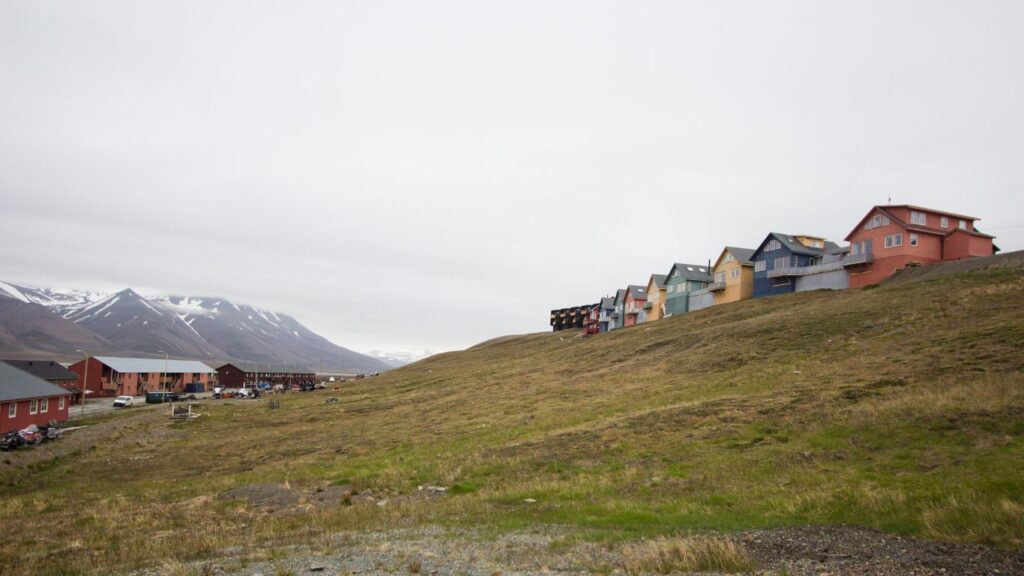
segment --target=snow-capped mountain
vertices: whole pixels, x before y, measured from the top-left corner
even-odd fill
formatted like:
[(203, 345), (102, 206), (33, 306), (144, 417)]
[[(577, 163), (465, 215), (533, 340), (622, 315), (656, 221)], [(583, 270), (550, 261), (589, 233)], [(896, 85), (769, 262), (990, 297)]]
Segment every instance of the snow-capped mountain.
[(379, 360), (392, 367), (400, 367), (423, 359), (436, 354), (436, 351), (425, 349), (422, 350), (408, 351), (395, 351), (373, 350), (367, 353), (368, 356)]
[[(237, 305), (223, 298), (183, 296), (144, 297), (130, 288), (113, 294), (107, 294), (78, 290), (61, 290), (27, 287), (0, 281), (0, 300), (14, 300), (24, 308), (40, 307), (50, 311), (51, 316), (75, 327), (64, 326), (63, 330), (77, 334), (90, 333), (107, 343), (105, 347), (94, 342), (90, 353), (130, 351), (157, 354), (164, 351), (172, 356), (216, 362), (228, 360), (319, 368), (321, 363), (328, 370), (364, 372), (384, 370), (391, 366), (379, 360), (338, 346), (311, 331), (292, 317), (248, 305)], [(0, 331), (0, 351), (33, 350), (51, 350), (16, 342), (21, 338), (11, 335), (6, 345)], [(0, 328), (7, 324), (6, 316), (0, 315)]]

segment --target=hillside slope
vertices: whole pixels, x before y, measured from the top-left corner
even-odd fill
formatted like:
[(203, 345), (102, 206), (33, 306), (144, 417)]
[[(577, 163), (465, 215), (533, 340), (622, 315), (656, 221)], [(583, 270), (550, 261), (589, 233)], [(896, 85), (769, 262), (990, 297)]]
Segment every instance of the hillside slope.
[[(854, 524), (930, 538), (1012, 548), (1024, 547), (1024, 266), (1020, 253), (972, 262), (969, 270), (936, 267), (924, 275), (868, 290), (806, 293), (741, 302), (592, 337), (545, 333), (498, 339), (461, 352), (441, 354), (330, 393), (340, 402), (325, 404), (323, 394), (288, 395), (277, 411), (239, 402), (202, 406), (203, 417), (181, 428), (156, 415), (125, 426), (156, 440), (138, 441), (139, 434), (119, 432), (114, 441), (49, 464), (45, 480), (19, 478), (16, 465), (0, 472), (3, 513), (34, 510), (18, 524), (0, 528), (7, 542), (29, 534), (40, 553), (51, 542), (83, 538), (96, 566), (153, 564), (162, 558), (203, 556), (229, 546), (304, 541), (341, 529), (383, 528), (433, 523), (484, 526), (502, 530), (541, 524), (571, 526), (586, 538), (630, 538), (642, 535), (804, 524)], [(276, 502), (271, 509), (219, 500), (217, 495), (271, 483), (296, 494), (294, 504)], [(320, 494), (342, 484), (390, 500), (388, 506), (320, 506)], [(116, 539), (147, 531), (158, 517), (165, 537), (133, 550), (119, 545)], [(75, 566), (79, 557), (71, 550), (46, 557), (53, 566)], [(416, 497), (424, 485), (446, 486), (450, 495), (440, 498)], [(244, 431), (246, 449), (217, 439), (236, 438)], [(9, 563), (29, 549), (0, 556)], [(84, 537), (72, 527), (91, 526)]]

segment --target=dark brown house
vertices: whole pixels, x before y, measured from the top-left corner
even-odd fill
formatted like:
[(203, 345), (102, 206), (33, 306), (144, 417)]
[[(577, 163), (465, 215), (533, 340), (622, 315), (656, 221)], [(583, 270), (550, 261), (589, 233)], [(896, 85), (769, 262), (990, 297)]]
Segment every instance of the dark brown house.
[(217, 368), (218, 378), (220, 386), (231, 388), (253, 387), (257, 384), (274, 386), (279, 384), (289, 389), (294, 385), (298, 386), (315, 384), (316, 376), (315, 372), (295, 367), (284, 367), (254, 363), (243, 363), (239, 366), (235, 364), (228, 363)]

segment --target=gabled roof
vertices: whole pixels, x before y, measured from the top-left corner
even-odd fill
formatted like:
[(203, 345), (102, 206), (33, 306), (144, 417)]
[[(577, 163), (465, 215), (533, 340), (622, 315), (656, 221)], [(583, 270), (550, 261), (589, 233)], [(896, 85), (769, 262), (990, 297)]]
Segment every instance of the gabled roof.
[(813, 256), (825, 254), (835, 254), (842, 253), (845, 249), (830, 241), (823, 241), (823, 248), (816, 248), (807, 246), (799, 242), (796, 235), (771, 232), (765, 238), (751, 256), (751, 258), (755, 258), (762, 253), (763, 248), (767, 242), (773, 239), (777, 240), (789, 251), (794, 254), (799, 254)]
[(737, 261), (743, 266), (753, 266), (752, 258), (755, 251), (755, 249), (744, 248), (725, 246), (711, 269), (717, 268), (725, 254), (728, 252), (732, 254)]
[(631, 298), (640, 299), (646, 299), (647, 295), (645, 286), (629, 285), (626, 290), (627, 290), (627, 297)]
[(679, 263), (674, 263), (666, 276), (667, 279), (672, 277), (673, 272), (679, 270), (679, 277), (685, 280), (689, 280), (701, 282), (711, 282), (713, 278), (707, 265), (703, 265)]
[(248, 362), (241, 362), (237, 363), (227, 363), (220, 365), (217, 369), (218, 371), (228, 366), (233, 367), (241, 372), (252, 373), (258, 368), (258, 373), (262, 375), (265, 374), (314, 374), (314, 371), (304, 368), (293, 366), (289, 366), (271, 365)]
[(613, 308), (615, 305), (615, 297), (602, 297), (599, 305), (603, 308)]
[[(979, 218), (912, 205), (899, 205), (891, 206), (876, 205), (870, 209), (844, 239), (849, 241), (851, 237), (863, 227), (868, 218), (874, 214), (876, 210), (881, 212), (888, 217), (891, 221), (899, 226), (909, 230), (940, 235), (948, 235), (952, 231), (942, 228), (929, 227), (909, 223), (897, 216), (889, 209), (894, 208), (905, 208), (910, 210), (930, 213), (957, 219), (968, 220), (972, 222), (979, 220)], [(959, 228), (953, 227), (954, 232)]]
[(204, 373), (211, 374), (217, 372), (200, 361), (185, 360), (142, 358), (132, 358), (101, 356), (94, 356), (96, 360), (120, 373), (165, 373), (169, 374), (192, 373)]
[(616, 305), (624, 301), (626, 293), (626, 289), (618, 289), (614, 300), (616, 304)]
[(650, 287), (652, 280), (656, 289), (664, 289), (667, 276), (660, 274), (652, 274), (648, 283)]
[(4, 402), (49, 397), (72, 395), (69, 391), (35, 376), (25, 371), (4, 362), (0, 362), (0, 402)]
[(45, 360), (2, 360), (2, 362), (20, 369), (44, 380), (77, 380), (78, 375), (61, 364), (55, 361)]

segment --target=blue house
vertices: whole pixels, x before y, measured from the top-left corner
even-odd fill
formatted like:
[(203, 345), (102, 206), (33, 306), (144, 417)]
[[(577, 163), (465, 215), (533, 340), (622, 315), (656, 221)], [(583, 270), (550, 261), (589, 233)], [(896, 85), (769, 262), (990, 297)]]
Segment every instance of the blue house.
[(822, 238), (803, 235), (790, 235), (773, 232), (769, 234), (751, 255), (754, 270), (753, 281), (753, 298), (814, 289), (842, 289), (848, 287), (848, 277), (843, 266), (843, 258), (848, 250)]
[(674, 263), (666, 276), (665, 284), (666, 286), (665, 317), (686, 313), (691, 310), (691, 293), (704, 289), (713, 281), (709, 265)]

